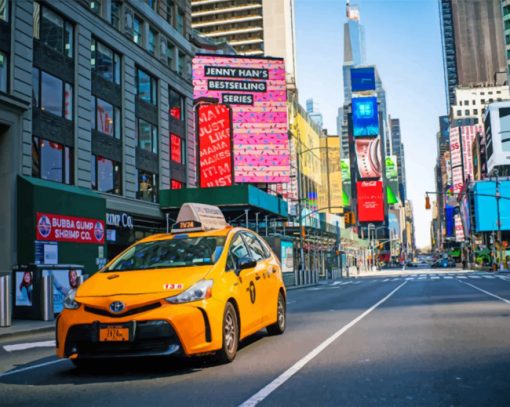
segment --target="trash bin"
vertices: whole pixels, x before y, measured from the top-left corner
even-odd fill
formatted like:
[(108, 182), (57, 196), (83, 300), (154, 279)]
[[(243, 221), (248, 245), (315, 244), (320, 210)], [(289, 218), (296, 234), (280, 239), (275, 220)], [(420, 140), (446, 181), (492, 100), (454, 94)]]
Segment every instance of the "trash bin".
[(12, 313), (11, 285), (12, 284), (10, 275), (4, 275), (0, 277), (0, 327), (7, 327), (11, 325)]
[(63, 306), (63, 302), (70, 289), (76, 289), (82, 281), (84, 267), (80, 265), (63, 264), (57, 265), (48, 265), (30, 264), (28, 265), (18, 265), (13, 268), (13, 287), (12, 291), (14, 299), (14, 310), (13, 314), (14, 318), (23, 319), (53, 320), (55, 314), (61, 313)]

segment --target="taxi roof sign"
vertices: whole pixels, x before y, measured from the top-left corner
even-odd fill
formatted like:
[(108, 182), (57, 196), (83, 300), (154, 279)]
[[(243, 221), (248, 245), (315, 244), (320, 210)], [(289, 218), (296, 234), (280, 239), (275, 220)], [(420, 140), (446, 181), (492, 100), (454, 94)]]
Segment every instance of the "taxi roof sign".
[(222, 229), (228, 225), (222, 212), (218, 207), (210, 205), (197, 203), (186, 203), (182, 205), (177, 217), (177, 221), (172, 228), (171, 232), (176, 233)]

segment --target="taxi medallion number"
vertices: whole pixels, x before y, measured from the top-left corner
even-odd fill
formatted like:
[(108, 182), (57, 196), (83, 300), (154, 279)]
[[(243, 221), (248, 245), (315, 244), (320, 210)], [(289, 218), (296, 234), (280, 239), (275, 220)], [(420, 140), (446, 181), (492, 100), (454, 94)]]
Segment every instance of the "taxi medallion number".
[(99, 342), (122, 342), (129, 341), (129, 328), (125, 327), (111, 326), (107, 326), (103, 328), (100, 328), (99, 333)]

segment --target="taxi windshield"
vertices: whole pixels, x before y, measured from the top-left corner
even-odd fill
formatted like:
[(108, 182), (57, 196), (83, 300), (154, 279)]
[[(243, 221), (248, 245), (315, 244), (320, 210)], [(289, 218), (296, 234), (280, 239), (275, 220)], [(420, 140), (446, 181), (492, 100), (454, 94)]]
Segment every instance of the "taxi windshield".
[(110, 266), (104, 271), (143, 270), (148, 269), (212, 265), (218, 260), (222, 252), (225, 242), (225, 237), (214, 236), (204, 237), (181, 237), (178, 235), (171, 239), (140, 243), (129, 249)]

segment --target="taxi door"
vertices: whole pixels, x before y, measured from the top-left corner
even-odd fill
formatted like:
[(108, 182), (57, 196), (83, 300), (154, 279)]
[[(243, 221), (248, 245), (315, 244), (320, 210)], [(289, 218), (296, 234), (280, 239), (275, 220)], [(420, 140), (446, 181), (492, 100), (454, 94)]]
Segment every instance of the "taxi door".
[(262, 311), (260, 295), (257, 289), (257, 272), (255, 267), (239, 270), (238, 265), (244, 260), (252, 260), (248, 249), (241, 233), (239, 231), (232, 239), (229, 251), (230, 261), (226, 264), (231, 263), (238, 278), (238, 287), (236, 299), (239, 308), (241, 324), (241, 335), (244, 336), (249, 333), (253, 333), (260, 325), (262, 316)]
[(252, 257), (257, 261), (256, 272), (256, 283), (257, 293), (260, 299), (260, 303), (262, 310), (261, 322), (264, 326), (275, 321), (277, 312), (278, 290), (276, 269), (271, 260), (271, 255), (259, 238), (254, 233), (245, 231), (243, 233)]

